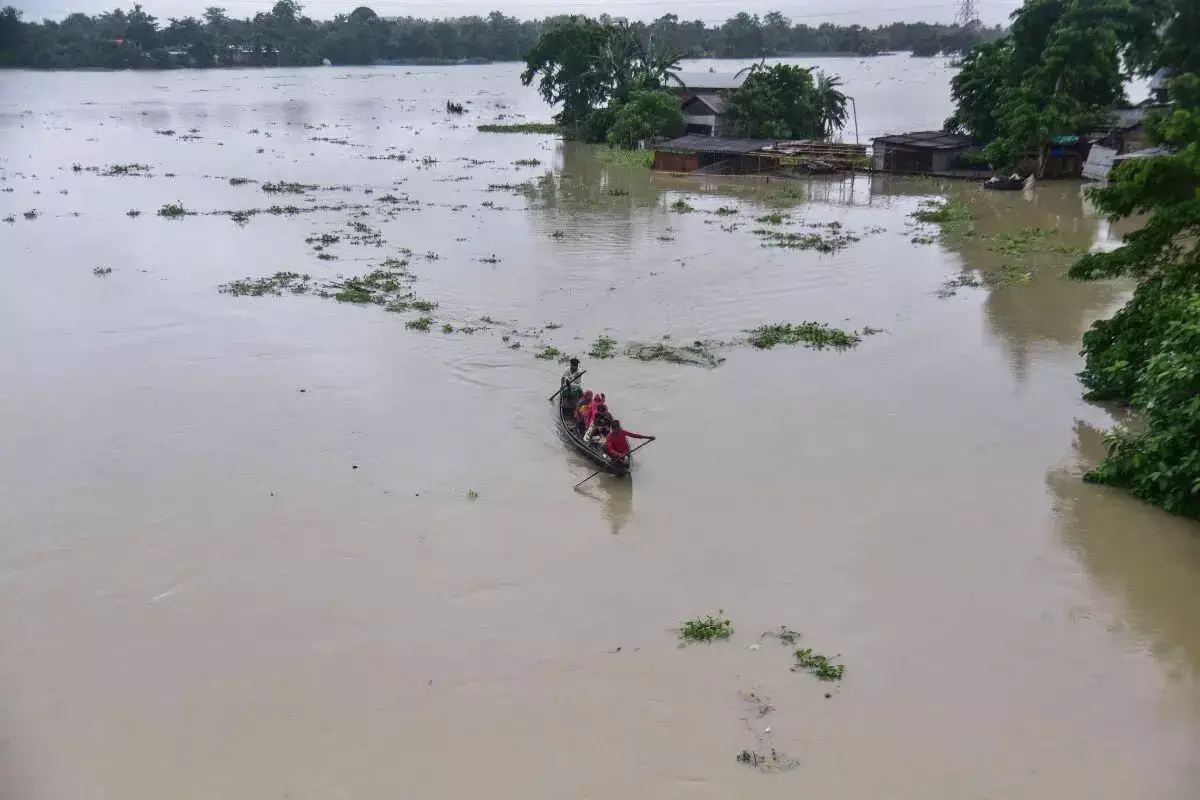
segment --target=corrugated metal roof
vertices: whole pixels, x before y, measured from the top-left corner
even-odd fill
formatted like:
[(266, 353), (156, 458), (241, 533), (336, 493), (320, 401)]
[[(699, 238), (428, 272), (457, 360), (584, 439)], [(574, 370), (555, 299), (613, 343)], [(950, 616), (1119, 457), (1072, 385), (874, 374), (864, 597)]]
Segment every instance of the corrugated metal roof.
[[(743, 73), (739, 75), (702, 72), (677, 72), (679, 79), (690, 92), (701, 93), (707, 90), (713, 91), (739, 88), (743, 84), (748, 73)], [(668, 87), (674, 85), (668, 82)]]
[(682, 105), (685, 110), (693, 104), (705, 106), (712, 114), (725, 114), (727, 109), (724, 99), (714, 94), (703, 94), (701, 95), (695, 95)]
[(734, 155), (747, 153), (774, 146), (776, 140), (763, 140), (717, 137), (713, 137), (697, 134), (691, 134), (657, 145), (655, 149), (666, 150), (676, 150), (707, 153), (717, 153)]
[(1132, 159), (1144, 158), (1168, 154), (1173, 152), (1170, 148), (1162, 146), (1156, 146), (1139, 150), (1129, 152), (1115, 157), (1113, 161), (1117, 162)]
[(969, 137), (957, 134), (949, 134), (942, 131), (918, 131), (877, 137), (871, 141), (875, 143), (881, 143), (885, 145), (937, 150), (965, 148), (971, 145), (971, 141)]

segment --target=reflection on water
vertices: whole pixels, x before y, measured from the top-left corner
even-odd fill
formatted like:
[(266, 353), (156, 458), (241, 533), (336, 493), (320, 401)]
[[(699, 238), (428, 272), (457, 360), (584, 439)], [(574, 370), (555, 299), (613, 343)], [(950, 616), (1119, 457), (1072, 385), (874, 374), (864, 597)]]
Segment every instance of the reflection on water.
[(1079, 559), (1099, 591), (1119, 605), (1118, 620), (1123, 632), (1148, 649), (1187, 690), (1192, 701), (1200, 708), (1200, 595), (1194, 588), (1200, 584), (1200, 539), (1194, 522), (1166, 515), (1110, 488), (1084, 483), (1079, 476), (1104, 455), (1102, 432), (1082, 421), (1077, 422), (1073, 462), (1047, 473), (1047, 484), (1056, 498), (1058, 524), (1062, 538)]

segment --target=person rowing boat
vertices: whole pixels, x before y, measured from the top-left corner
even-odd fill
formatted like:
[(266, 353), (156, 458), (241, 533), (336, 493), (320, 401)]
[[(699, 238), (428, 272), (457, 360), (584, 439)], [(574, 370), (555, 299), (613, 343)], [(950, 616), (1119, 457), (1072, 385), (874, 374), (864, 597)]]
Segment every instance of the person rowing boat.
[(643, 439), (653, 441), (657, 437), (648, 435), (643, 435), (624, 429), (619, 420), (614, 419), (611, 424), (611, 428), (605, 440), (605, 454), (610, 461), (621, 463), (626, 461), (630, 452), (628, 438)]
[(578, 403), (583, 392), (583, 388), (577, 384), (583, 373), (580, 369), (580, 360), (576, 357), (572, 357), (569, 362), (569, 366), (564, 372), (560, 380), (560, 403), (563, 408), (574, 408)]

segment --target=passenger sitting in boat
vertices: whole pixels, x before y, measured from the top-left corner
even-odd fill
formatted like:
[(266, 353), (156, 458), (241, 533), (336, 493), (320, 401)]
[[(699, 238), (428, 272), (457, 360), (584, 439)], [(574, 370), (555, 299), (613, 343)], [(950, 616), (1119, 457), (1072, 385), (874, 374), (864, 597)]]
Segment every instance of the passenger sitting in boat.
[(615, 461), (623, 461), (627, 459), (630, 451), (628, 437), (641, 439), (654, 440), (655, 436), (642, 435), (623, 429), (619, 420), (613, 420), (611, 430), (606, 438), (605, 445), (606, 454), (609, 459)]
[(593, 397), (593, 401), (588, 407), (583, 417), (580, 432), (582, 435), (591, 425), (595, 416), (601, 407), (605, 405), (605, 395), (600, 392), (596, 392)]
[(593, 393), (590, 389), (584, 391), (583, 395), (576, 407), (574, 418), (578, 432), (581, 434), (586, 429), (585, 420), (591, 404), (594, 399)]
[(606, 405), (601, 403), (599, 405), (591, 423), (586, 430), (584, 437), (585, 441), (591, 444), (601, 444), (606, 438), (608, 433), (611, 429), (612, 421), (612, 417)]

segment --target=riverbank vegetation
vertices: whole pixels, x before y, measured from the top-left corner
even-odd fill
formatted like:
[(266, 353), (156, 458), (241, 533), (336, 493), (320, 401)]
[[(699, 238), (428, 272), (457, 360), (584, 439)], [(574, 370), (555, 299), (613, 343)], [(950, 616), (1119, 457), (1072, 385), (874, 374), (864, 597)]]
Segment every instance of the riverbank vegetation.
[[(142, 5), (95, 14), (72, 13), (61, 20), (23, 21), (21, 12), (11, 6), (0, 9), (0, 66), (66, 69), (89, 67), (117, 69), (234, 66), (317, 66), (325, 59), (336, 65), (361, 65), (381, 62), (424, 64), (520, 60), (540, 36), (568, 17), (522, 20), (494, 11), (487, 15), (423, 20), (409, 16), (384, 18), (365, 4), (324, 21), (309, 18), (297, 0), (280, 0), (268, 11), (238, 20), (221, 7), (208, 7), (200, 17), (171, 18), (165, 26)], [(742, 57), (827, 53), (870, 55), (889, 51), (966, 52), (977, 40), (998, 37), (1001, 29), (900, 22), (873, 28), (825, 23), (815, 26), (795, 24), (778, 11), (761, 16), (740, 12), (718, 25), (682, 20), (670, 13), (650, 23), (634, 22), (632, 28), (650, 34), (684, 57)]]

